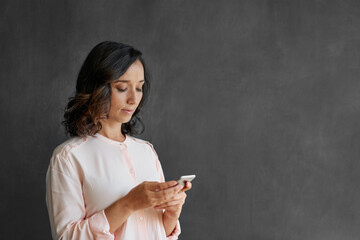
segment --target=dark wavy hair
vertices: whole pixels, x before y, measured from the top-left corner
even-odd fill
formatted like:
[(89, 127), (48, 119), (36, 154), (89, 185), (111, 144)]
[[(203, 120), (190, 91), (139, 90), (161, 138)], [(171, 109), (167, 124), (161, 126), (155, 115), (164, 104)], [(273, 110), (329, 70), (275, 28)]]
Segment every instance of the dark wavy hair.
[(130, 121), (122, 124), (121, 131), (124, 134), (136, 135), (140, 134), (144, 131), (145, 127), (139, 116), (140, 111), (147, 99), (150, 88), (150, 78), (140, 51), (128, 45), (117, 42), (106, 41), (98, 44), (94, 47), (86, 58), (79, 72), (76, 85), (76, 90), (74, 96), (69, 98), (69, 101), (65, 109), (64, 118), (66, 119), (61, 123), (64, 125), (66, 133), (72, 136), (83, 136), (96, 134), (102, 128), (100, 120), (106, 118), (110, 109), (111, 99), (111, 90), (110, 83), (123, 75), (133, 62), (140, 60), (144, 69), (145, 80), (142, 88), (143, 94), (142, 98)]

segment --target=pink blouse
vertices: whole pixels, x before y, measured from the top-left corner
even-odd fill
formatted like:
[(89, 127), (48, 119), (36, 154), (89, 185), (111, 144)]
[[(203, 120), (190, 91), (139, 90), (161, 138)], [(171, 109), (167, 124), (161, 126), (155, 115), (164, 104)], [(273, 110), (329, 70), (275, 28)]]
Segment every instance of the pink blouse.
[(125, 142), (120, 142), (109, 139), (99, 134), (82, 138), (72, 138), (60, 145), (54, 150), (46, 176), (46, 199), (53, 239), (71, 239), (82, 240), (97, 239), (148, 240), (177, 239), (181, 231), (179, 222), (170, 236), (167, 238), (162, 220), (163, 211), (152, 208), (140, 210), (130, 215), (126, 222), (112, 234), (109, 232), (110, 228), (104, 210), (115, 201), (124, 196), (133, 188), (144, 181), (153, 181), (164, 182), (164, 175), (158, 157), (153, 147), (149, 142), (126, 135)]

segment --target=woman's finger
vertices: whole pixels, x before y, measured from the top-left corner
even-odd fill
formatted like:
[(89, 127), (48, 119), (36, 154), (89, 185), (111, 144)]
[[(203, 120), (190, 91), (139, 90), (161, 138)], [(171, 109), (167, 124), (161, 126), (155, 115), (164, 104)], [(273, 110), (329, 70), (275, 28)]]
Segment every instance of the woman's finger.
[(160, 207), (163, 208), (167, 206), (183, 205), (185, 201), (186, 197), (186, 193), (178, 193), (176, 197), (171, 200), (157, 205), (156, 207)]
[(164, 209), (170, 207), (177, 206), (181, 207), (184, 203), (184, 200), (180, 199), (181, 200), (172, 201), (162, 204), (156, 206), (153, 208), (160, 209)]
[(178, 200), (174, 200), (163, 203), (156, 206), (156, 207), (169, 206), (177, 205), (184, 202), (184, 199), (176, 199)]
[(147, 188), (151, 191), (158, 191), (167, 189), (177, 185), (177, 182), (175, 181), (170, 181), (166, 182), (148, 182), (147, 184)]
[(180, 191), (184, 192), (192, 188), (192, 186), (191, 182), (185, 181), (185, 185), (184, 188)]
[(156, 192), (150, 192), (149, 195), (157, 204), (158, 205), (171, 200), (175, 200), (173, 198), (179, 193), (182, 188), (182, 186), (180, 185), (176, 185), (178, 186), (171, 187), (164, 190), (154, 191)]

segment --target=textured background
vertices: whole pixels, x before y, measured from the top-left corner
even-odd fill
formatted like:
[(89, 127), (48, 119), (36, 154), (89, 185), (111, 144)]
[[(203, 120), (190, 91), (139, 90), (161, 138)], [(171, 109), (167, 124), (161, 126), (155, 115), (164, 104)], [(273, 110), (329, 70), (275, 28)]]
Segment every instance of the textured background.
[(131, 44), (143, 51), (153, 78), (151, 97), (143, 116), (147, 129), (141, 137), (153, 143), (162, 163), (167, 179), (175, 179), (184, 174), (197, 174), (181, 217), (183, 232), (180, 239), (315, 240), (338, 240), (359, 239), (360, 231), (360, 46), (360, 2), (356, 0), (312, 0), (275, 0), (211, 1), (207, 0), (121, 1), (26, 1), (2, 0), (0, 4), (0, 62), (1, 150), (0, 183), (1, 239), (51, 239), (45, 200), (45, 175), (53, 149), (67, 138), (61, 125), (64, 106), (74, 90), (76, 77), (81, 64), (92, 47), (102, 40), (113, 40)]

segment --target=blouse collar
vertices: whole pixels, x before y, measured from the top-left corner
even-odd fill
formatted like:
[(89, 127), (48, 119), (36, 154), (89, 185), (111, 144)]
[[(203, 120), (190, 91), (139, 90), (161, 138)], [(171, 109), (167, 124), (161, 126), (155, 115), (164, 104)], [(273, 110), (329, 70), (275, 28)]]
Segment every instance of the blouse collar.
[(119, 141), (113, 140), (102, 135), (98, 133), (97, 133), (93, 136), (96, 138), (105, 142), (116, 145), (127, 145), (129, 143), (130, 139), (130, 138), (126, 133), (125, 136), (125, 140), (123, 142)]

